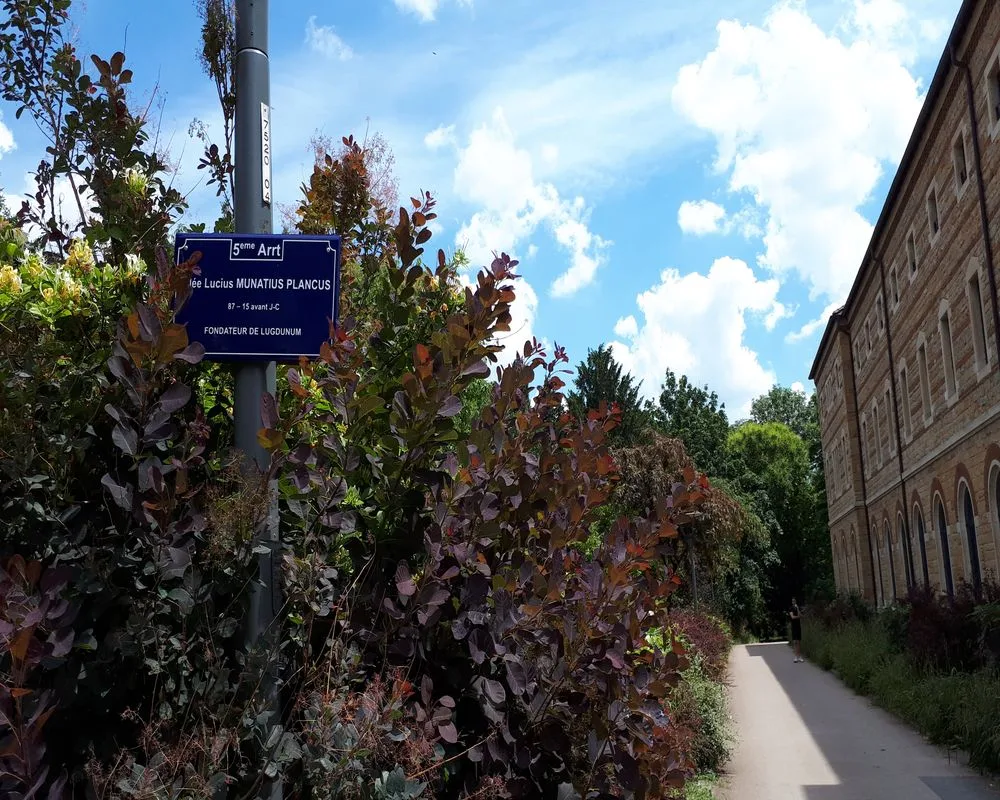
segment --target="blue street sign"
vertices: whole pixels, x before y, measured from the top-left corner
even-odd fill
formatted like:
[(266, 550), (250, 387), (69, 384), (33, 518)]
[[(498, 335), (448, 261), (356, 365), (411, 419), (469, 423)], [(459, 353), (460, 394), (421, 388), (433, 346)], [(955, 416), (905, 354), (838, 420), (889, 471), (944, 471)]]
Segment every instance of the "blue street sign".
[(329, 321), (336, 322), (339, 305), (341, 240), (339, 236), (266, 235), (183, 233), (176, 235), (175, 257), (178, 265), (197, 252), (203, 254), (198, 265), (202, 273), (191, 280), (192, 294), (176, 320), (187, 325), (188, 338), (205, 346), (207, 359), (219, 361), (296, 361), (300, 356), (317, 357), (322, 343), (329, 340)]

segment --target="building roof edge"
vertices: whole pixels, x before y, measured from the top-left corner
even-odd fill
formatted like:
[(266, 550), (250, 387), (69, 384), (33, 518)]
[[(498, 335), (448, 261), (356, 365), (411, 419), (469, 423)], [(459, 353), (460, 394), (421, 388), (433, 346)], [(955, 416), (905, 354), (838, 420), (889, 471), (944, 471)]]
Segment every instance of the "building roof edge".
[(844, 313), (845, 307), (841, 306), (830, 315), (818, 349), (813, 361), (808, 378), (815, 382), (816, 377), (821, 362), (829, 344), (831, 343), (833, 331), (837, 326)]

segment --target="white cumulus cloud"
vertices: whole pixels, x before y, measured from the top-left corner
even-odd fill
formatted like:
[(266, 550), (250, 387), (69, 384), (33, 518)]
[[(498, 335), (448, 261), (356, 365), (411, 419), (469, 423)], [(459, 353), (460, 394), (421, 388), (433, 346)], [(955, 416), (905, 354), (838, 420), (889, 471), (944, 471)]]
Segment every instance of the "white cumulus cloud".
[(667, 367), (699, 384), (707, 384), (726, 400), (731, 418), (746, 416), (753, 398), (768, 391), (776, 382), (775, 373), (761, 363), (759, 357), (744, 341), (749, 320), (771, 324), (786, 313), (778, 298), (779, 282), (775, 279), (759, 280), (746, 262), (725, 256), (715, 261), (706, 274), (695, 272), (682, 275), (677, 269), (666, 269), (661, 274), (658, 283), (638, 296), (637, 304), (642, 316), (642, 325), (632, 316), (622, 318), (614, 328), (619, 339), (610, 343), (615, 356), (633, 376), (642, 380), (643, 393), (652, 398), (658, 394)]
[(797, 330), (789, 332), (785, 337), (785, 342), (791, 344), (811, 338), (815, 334), (823, 330), (827, 324), (831, 315), (842, 305), (842, 301), (836, 301), (827, 305), (818, 317), (805, 323)]
[(9, 128), (4, 124), (2, 111), (0, 113), (0, 156), (14, 149), (16, 145), (13, 135)]
[(718, 232), (726, 215), (726, 211), (721, 205), (709, 200), (683, 201), (678, 210), (678, 224), (681, 230), (685, 233), (696, 235), (705, 235)]
[[(402, 11), (415, 14), (424, 22), (428, 22), (433, 21), (439, 8), (442, 4), (444, 0), (394, 0), (396, 6)], [(471, 6), (474, 0), (457, 0), (458, 5), (465, 6)]]
[(479, 208), (458, 232), (456, 239), (475, 263), (487, 263), (494, 252), (516, 253), (516, 248), (543, 227), (547, 228), (556, 242), (569, 255), (570, 265), (552, 284), (551, 291), (554, 296), (567, 296), (592, 283), (603, 258), (603, 251), (611, 244), (589, 229), (589, 211), (582, 197), (565, 200), (553, 184), (536, 181), (531, 153), (517, 145), (502, 109), (497, 109), (491, 121), (473, 131), (466, 146), (460, 149), (454, 176), (454, 190), (460, 198)]
[(779, 275), (796, 271), (809, 287), (811, 296), (842, 300), (849, 289), (871, 235), (872, 225), (859, 210), (872, 194), (887, 163), (894, 163), (901, 155), (922, 101), (920, 86), (908, 69), (916, 36), (903, 35), (910, 28), (908, 12), (897, 0), (856, 1), (852, 15), (830, 35), (812, 20), (801, 3), (780, 2), (769, 13), (761, 27), (726, 20), (718, 24), (718, 45), (701, 61), (682, 67), (672, 96), (677, 110), (716, 139), (716, 169), (727, 176), (731, 192), (750, 194), (765, 216), (761, 264)]
[(638, 323), (633, 315), (629, 315), (618, 320), (614, 329), (615, 335), (622, 338), (634, 339), (638, 334)]
[(317, 25), (315, 16), (311, 16), (307, 21), (305, 36), (306, 43), (312, 50), (329, 58), (345, 61), (353, 57), (353, 51), (335, 31), (334, 27)]
[(455, 134), (455, 124), (446, 126), (442, 125), (425, 135), (424, 142), (427, 147), (432, 150), (437, 150), (456, 143)]

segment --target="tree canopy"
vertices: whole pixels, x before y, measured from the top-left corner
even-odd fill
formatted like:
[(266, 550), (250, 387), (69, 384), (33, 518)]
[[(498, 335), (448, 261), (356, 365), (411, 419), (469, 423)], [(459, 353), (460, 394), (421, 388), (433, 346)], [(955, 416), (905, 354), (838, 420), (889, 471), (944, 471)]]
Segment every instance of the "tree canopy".
[(751, 406), (751, 420), (760, 423), (778, 422), (785, 425), (798, 435), (806, 444), (813, 468), (822, 469), (822, 459), (820, 455), (820, 432), (817, 403), (815, 394), (808, 395), (788, 387), (774, 386), (769, 392), (755, 399)]
[(616, 404), (621, 414), (620, 426), (611, 435), (616, 443), (625, 444), (633, 442), (650, 422), (650, 416), (640, 398), (640, 387), (615, 359), (610, 348), (602, 344), (595, 350), (589, 350), (585, 361), (577, 366), (574, 390), (568, 396), (569, 409), (578, 417), (583, 419), (589, 411), (599, 411), (603, 402), (609, 408)]
[(674, 566), (701, 585), (700, 598), (712, 604), (736, 627), (764, 633), (781, 629), (782, 612), (793, 594), (805, 601), (831, 592), (832, 576), (825, 513), (825, 493), (816, 398), (788, 387), (777, 386), (752, 401), (750, 421), (730, 425), (725, 406), (715, 391), (667, 368), (657, 404), (640, 407), (640, 389), (612, 356), (611, 350), (602, 344), (580, 365), (569, 403), (575, 414), (616, 401), (626, 410), (625, 434), (613, 452), (622, 478), (613, 498), (617, 511), (605, 513), (597, 532), (607, 532), (615, 513), (641, 514), (668, 495), (673, 484), (687, 467), (710, 476), (711, 488), (700, 521), (685, 529)]
[(770, 605), (775, 613), (794, 596), (801, 599), (824, 588), (829, 579), (830, 565), (829, 543), (823, 510), (814, 487), (806, 442), (788, 426), (777, 422), (762, 423), (747, 422), (729, 433), (727, 448), (732, 480), (741, 491), (751, 495), (766, 496), (776, 527), (774, 543), (780, 562), (772, 571), (773, 596)]
[(701, 470), (710, 476), (723, 475), (725, 471), (725, 444), (729, 429), (729, 422), (724, 403), (720, 402), (718, 395), (707, 386), (698, 386), (690, 382), (685, 374), (678, 377), (669, 367), (666, 372), (655, 414), (656, 425), (666, 435), (679, 438), (685, 442), (688, 453)]

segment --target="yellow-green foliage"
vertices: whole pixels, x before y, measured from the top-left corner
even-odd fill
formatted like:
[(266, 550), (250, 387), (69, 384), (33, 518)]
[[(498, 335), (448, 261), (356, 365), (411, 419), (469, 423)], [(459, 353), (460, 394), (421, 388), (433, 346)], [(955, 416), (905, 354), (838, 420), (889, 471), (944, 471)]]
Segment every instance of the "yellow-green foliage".
[[(73, 241), (64, 262), (54, 262), (42, 253), (26, 248), (23, 236), (18, 230), (16, 235), (0, 236), (0, 317), (10, 332), (19, 311), (24, 311), (43, 327), (53, 328), (60, 320), (68, 318), (106, 318), (109, 307), (119, 305), (123, 299), (136, 293), (145, 275), (145, 265), (137, 258), (129, 257), (123, 265), (115, 266), (99, 262), (86, 239)], [(21, 320), (20, 325), (30, 324), (30, 320)]]

